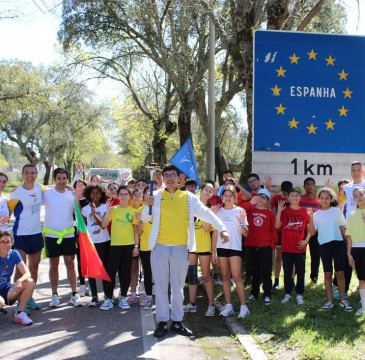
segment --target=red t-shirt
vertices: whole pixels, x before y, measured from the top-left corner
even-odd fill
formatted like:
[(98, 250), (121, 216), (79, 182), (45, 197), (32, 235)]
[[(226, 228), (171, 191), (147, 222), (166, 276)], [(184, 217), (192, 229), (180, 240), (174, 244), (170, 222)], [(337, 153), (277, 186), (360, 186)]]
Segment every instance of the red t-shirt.
[(277, 212), (277, 203), (284, 200), (285, 202), (285, 204), (288, 208), (290, 205), (290, 203), (280, 194), (279, 194), (272, 197), (270, 203), (271, 209), (274, 210), (274, 207)]
[[(112, 201), (111, 205), (113, 206), (116, 206), (120, 204), (120, 202), (119, 198), (112, 198), (111, 197)], [(110, 236), (111, 232), (111, 228), (112, 222), (110, 222), (107, 227), (109, 234)]]
[(219, 204), (222, 204), (222, 199), (217, 195), (213, 195), (208, 201), (208, 203), (212, 206)]
[(275, 228), (275, 217), (272, 211), (268, 209), (258, 209), (254, 206), (249, 203), (244, 203), (242, 207), (246, 210), (247, 217), (248, 223), (249, 233), (245, 240), (245, 246), (263, 247), (270, 246), (273, 248), (275, 248), (278, 241), (278, 237), (277, 232)]
[(319, 204), (317, 195), (312, 198), (309, 198), (305, 195), (301, 195), (301, 199), (299, 205), (300, 206), (304, 208), (312, 208), (313, 210), (313, 212), (316, 212), (319, 208)]
[(310, 221), (306, 208), (294, 209), (293, 210), (290, 206), (285, 208), (281, 213), (281, 219), (282, 225), (281, 229), (282, 233), (281, 242), (281, 251), (291, 253), (306, 253), (306, 247), (299, 249), (298, 246), (299, 241), (304, 240), (306, 236), (307, 230), (307, 226)]

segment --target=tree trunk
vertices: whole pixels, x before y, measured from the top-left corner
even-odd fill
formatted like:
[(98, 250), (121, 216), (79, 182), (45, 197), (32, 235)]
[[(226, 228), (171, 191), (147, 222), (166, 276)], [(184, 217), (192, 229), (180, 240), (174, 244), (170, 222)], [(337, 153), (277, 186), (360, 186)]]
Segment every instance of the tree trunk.
[(185, 142), (191, 135), (191, 120), (192, 112), (194, 108), (194, 95), (189, 92), (184, 95), (184, 97), (180, 101), (180, 106), (178, 118), (178, 126), (180, 141), (180, 146), (182, 146)]
[(219, 183), (220, 184), (224, 183), (223, 182), (223, 172), (228, 169), (228, 164), (224, 154), (221, 148), (219, 143), (216, 143), (215, 150), (215, 160), (216, 172), (218, 173)]
[(44, 185), (48, 185), (49, 184), (50, 174), (52, 166), (52, 163), (51, 163), (47, 161), (45, 161), (44, 164), (46, 170), (43, 183)]

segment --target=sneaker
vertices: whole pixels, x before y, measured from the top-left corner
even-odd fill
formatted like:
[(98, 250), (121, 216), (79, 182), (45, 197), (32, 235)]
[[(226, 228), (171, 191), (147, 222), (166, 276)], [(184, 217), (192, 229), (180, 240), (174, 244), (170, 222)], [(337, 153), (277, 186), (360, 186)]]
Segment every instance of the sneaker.
[(334, 307), (334, 303), (332, 302), (327, 302), (322, 306), (321, 310), (322, 308), (322, 311), (328, 311), (333, 309)]
[(94, 308), (98, 306), (98, 297), (94, 296), (89, 304), (89, 308), (90, 307)]
[(289, 294), (285, 294), (284, 298), (281, 300), (281, 304), (285, 304), (288, 303), (291, 298), (291, 295)]
[(220, 316), (227, 317), (233, 314), (234, 314), (234, 312), (232, 304), (226, 304), (223, 309), (220, 313)]
[(6, 310), (2, 308), (0, 310), (0, 315), (6, 315), (7, 314), (7, 310)]
[(207, 310), (205, 314), (206, 317), (213, 317), (215, 314), (215, 306), (213, 305), (209, 305)]
[(362, 308), (360, 308), (356, 311), (355, 316), (358, 317), (362, 316), (365, 312), (365, 309), (361, 307)]
[(238, 319), (246, 317), (250, 313), (248, 308), (247, 305), (241, 305), (240, 310), (240, 312), (238, 316)]
[(100, 309), (106, 311), (112, 309), (114, 305), (113, 300), (108, 298), (105, 298), (104, 302), (103, 303), (100, 307)]
[(31, 298), (28, 302), (26, 306), (26, 307), (31, 309), (34, 310), (39, 310), (41, 309), (41, 305), (39, 305), (39, 304), (35, 302), (33, 298)]
[(72, 295), (68, 303), (74, 306), (75, 307), (79, 307), (83, 305), (83, 304), (80, 297), (78, 293), (76, 293), (73, 297)]
[(160, 321), (153, 334), (153, 336), (157, 337), (161, 337), (165, 336), (168, 330), (167, 322)]
[(144, 306), (144, 310), (149, 310), (151, 309), (153, 305), (153, 301), (152, 296), (151, 298), (147, 298), (147, 301), (145, 305)]
[(350, 312), (354, 311), (353, 310), (352, 306), (349, 304), (347, 300), (342, 300), (344, 301), (339, 301), (340, 308), (341, 306), (345, 311)]
[(299, 305), (303, 305), (304, 303), (303, 296), (300, 294), (299, 293), (296, 297), (297, 303)]
[(52, 297), (52, 299), (50, 303), (49, 302), (49, 307), (53, 308), (57, 308), (58, 307), (60, 302), (59, 303), (59, 298), (57, 294), (53, 294)]
[(272, 303), (271, 298), (269, 297), (265, 297), (264, 300), (264, 302), (266, 306), (270, 306)]
[(197, 311), (197, 306), (195, 305), (191, 305), (193, 304), (189, 303), (183, 307), (183, 311), (185, 312), (196, 313)]
[(130, 306), (132, 304), (138, 302), (138, 299), (136, 295), (130, 295), (127, 301)]
[(214, 276), (213, 274), (214, 285), (219, 286), (223, 285), (222, 281), (221, 280), (217, 274), (215, 274)]
[(125, 298), (120, 298), (119, 303), (119, 307), (124, 310), (126, 310), (130, 309), (130, 305), (127, 299)]
[[(29, 316), (30, 312), (26, 307), (23, 311), (27, 314), (28, 314)], [(16, 311), (19, 311), (19, 305), (16, 305)]]
[(186, 328), (182, 325), (182, 322), (178, 322), (172, 321), (172, 323), (170, 327), (170, 330), (175, 332), (181, 335), (186, 336), (191, 336), (193, 335), (192, 331)]
[(311, 279), (312, 283), (315, 285), (319, 284), (318, 283), (318, 278), (317, 277), (313, 277), (315, 278)]
[[(333, 295), (333, 299), (338, 300), (340, 299), (340, 295), (338, 291)], [(345, 292), (345, 300), (348, 296), (348, 292)]]
[(32, 325), (33, 322), (23, 310), (22, 312), (18, 313), (15, 314), (13, 320), (14, 323), (20, 323), (22, 325), (29, 326), (27, 325)]
[(143, 307), (145, 306), (148, 300), (148, 297), (146, 296), (145, 295), (139, 305)]
[(80, 285), (78, 294), (79, 294), (80, 297), (89, 296), (89, 289), (85, 286), (87, 285)]
[(334, 285), (332, 285), (332, 291), (333, 293), (337, 291), (338, 290), (338, 286)]
[(257, 299), (252, 293), (247, 300), (247, 301), (252, 302), (250, 301), (255, 301)]

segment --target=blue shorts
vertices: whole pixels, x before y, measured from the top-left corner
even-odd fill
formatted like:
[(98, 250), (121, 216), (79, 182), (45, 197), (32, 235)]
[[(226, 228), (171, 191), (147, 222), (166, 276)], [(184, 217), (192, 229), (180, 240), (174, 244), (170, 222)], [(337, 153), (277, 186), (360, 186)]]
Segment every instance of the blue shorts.
[(9, 284), (4, 288), (0, 289), (0, 296), (5, 300), (5, 304), (9, 305), (13, 305), (16, 302), (17, 298), (14, 299), (9, 302), (8, 297), (8, 295), (9, 291), (13, 284)]
[(15, 235), (14, 238), (14, 247), (15, 249), (19, 249), (23, 251), (27, 254), (34, 254), (39, 252), (43, 249), (44, 243), (42, 233), (38, 233), (40, 234), (26, 235)]

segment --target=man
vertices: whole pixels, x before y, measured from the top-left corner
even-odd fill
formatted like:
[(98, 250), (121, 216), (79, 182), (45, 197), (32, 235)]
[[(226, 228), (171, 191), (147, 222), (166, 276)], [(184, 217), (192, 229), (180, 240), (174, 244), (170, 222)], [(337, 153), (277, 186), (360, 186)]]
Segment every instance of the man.
[(249, 190), (252, 196), (252, 197), (257, 195), (259, 190), (261, 189), (260, 179), (258, 175), (254, 173), (251, 173), (248, 177), (248, 184), (250, 188), (250, 190)]
[(156, 190), (164, 189), (165, 187), (164, 182), (163, 184), (162, 169), (158, 168), (156, 168), (154, 174), (154, 181), (155, 181), (157, 185), (157, 189)]
[[(42, 228), (40, 218), (40, 213), (42, 201), (42, 185), (35, 182), (37, 178), (37, 170), (34, 164), (28, 163), (23, 166), (22, 171), (22, 178), (24, 183), (17, 188), (10, 195), (10, 199), (8, 203), (9, 210), (14, 212), (15, 220), (13, 228), (14, 242), (14, 247), (20, 254), (25, 264), (27, 264), (27, 256), (29, 269), (32, 278), (36, 285), (38, 277), (38, 269), (41, 258), (41, 252), (43, 248)], [(34, 310), (39, 309), (42, 307), (35, 302), (32, 297), (26, 306)], [(17, 267), (15, 277), (15, 282), (22, 276)]]
[(136, 184), (135, 189), (139, 190), (142, 194), (144, 189), (148, 184), (147, 180), (143, 179), (138, 179), (136, 182)]
[(57, 289), (58, 285), (59, 273), (58, 269), (59, 265), (59, 259), (63, 254), (67, 272), (67, 277), (71, 286), (72, 294), (69, 303), (77, 307), (82, 305), (77, 289), (77, 283), (75, 263), (76, 246), (73, 223), (74, 201), (74, 196), (72, 192), (66, 188), (68, 178), (68, 174), (66, 170), (61, 168), (56, 168), (53, 173), (54, 186), (45, 190), (43, 194), (43, 202), (45, 206), (45, 220), (44, 227), (46, 254), (50, 261), (50, 267), (49, 274), (52, 291), (52, 299), (49, 306), (54, 308), (59, 306), (59, 299)]
[(179, 184), (180, 171), (175, 165), (166, 165), (163, 169), (163, 177), (166, 188), (160, 191), (154, 196), (147, 196), (146, 205), (142, 213), (142, 221), (146, 223), (151, 219), (149, 213), (149, 206), (153, 206), (153, 222), (148, 246), (151, 250), (151, 265), (155, 286), (156, 308), (156, 319), (159, 323), (154, 333), (154, 337), (163, 337), (167, 331), (167, 322), (170, 317), (169, 310), (168, 289), (170, 283), (171, 289), (171, 315), (172, 325), (169, 329), (183, 335), (189, 336), (193, 333), (181, 325), (184, 314), (183, 307), (183, 287), (188, 266), (188, 251), (196, 251), (195, 236), (194, 215), (207, 222), (217, 229), (224, 242), (229, 241), (229, 236), (222, 222), (194, 195), (186, 191), (182, 191), (178, 188)]
[(219, 186), (217, 195), (220, 197), (222, 197), (222, 193), (224, 188), (224, 184), (226, 179), (233, 179), (233, 172), (230, 170), (225, 170), (223, 173), (223, 185)]
[(185, 186), (185, 191), (188, 191), (192, 193), (192, 194), (196, 194), (197, 187), (197, 183), (195, 179), (188, 179), (187, 181), (186, 179)]

